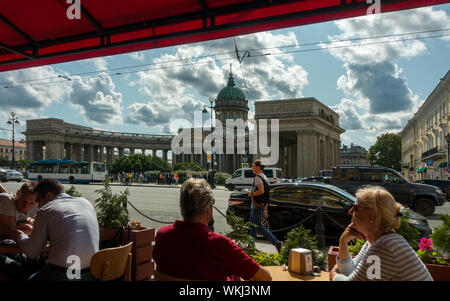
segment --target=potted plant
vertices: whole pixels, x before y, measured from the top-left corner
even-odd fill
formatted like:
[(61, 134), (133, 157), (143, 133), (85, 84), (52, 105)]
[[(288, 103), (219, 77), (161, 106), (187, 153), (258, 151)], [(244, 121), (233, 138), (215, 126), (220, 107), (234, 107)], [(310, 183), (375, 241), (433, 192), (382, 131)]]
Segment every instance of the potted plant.
[(438, 252), (432, 248), (432, 239), (422, 238), (419, 245), (419, 250), (416, 251), (417, 255), (423, 262), (427, 268), (434, 281), (450, 281), (450, 265), (448, 261), (440, 257)]
[[(443, 224), (436, 228), (430, 238), (432, 239), (422, 238), (419, 245), (419, 250), (417, 250), (417, 254), (422, 261), (423, 261), (432, 277), (436, 281), (450, 281), (450, 261), (447, 257), (450, 252), (450, 215), (440, 215), (439, 217), (443, 222)], [(434, 244), (434, 246), (437, 250), (432, 249)], [(447, 254), (444, 256), (441, 254)]]
[[(150, 280), (154, 270), (154, 264), (152, 261), (153, 243), (155, 236), (155, 229), (142, 227), (140, 222), (133, 221), (129, 226), (129, 215), (127, 207), (129, 192), (128, 188), (123, 192), (117, 193), (113, 193), (110, 186), (109, 179), (103, 182), (103, 188), (94, 192), (100, 193), (100, 197), (94, 201), (95, 206), (98, 210), (97, 217), (99, 223), (100, 237), (100, 242), (115, 239), (121, 240), (117, 242), (124, 245), (130, 241), (133, 242), (132, 259), (132, 280), (136, 281), (143, 280)], [(122, 227), (125, 227), (123, 231), (122, 235), (116, 236)]]

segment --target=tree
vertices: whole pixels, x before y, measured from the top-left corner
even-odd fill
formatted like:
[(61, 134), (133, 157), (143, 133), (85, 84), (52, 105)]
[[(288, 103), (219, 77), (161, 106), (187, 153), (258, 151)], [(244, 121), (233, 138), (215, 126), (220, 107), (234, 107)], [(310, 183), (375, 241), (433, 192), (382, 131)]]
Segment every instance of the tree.
[(376, 143), (370, 147), (367, 158), (369, 162), (373, 165), (378, 165), (394, 169), (401, 172), (401, 136), (397, 134), (391, 133), (387, 133), (377, 137)]

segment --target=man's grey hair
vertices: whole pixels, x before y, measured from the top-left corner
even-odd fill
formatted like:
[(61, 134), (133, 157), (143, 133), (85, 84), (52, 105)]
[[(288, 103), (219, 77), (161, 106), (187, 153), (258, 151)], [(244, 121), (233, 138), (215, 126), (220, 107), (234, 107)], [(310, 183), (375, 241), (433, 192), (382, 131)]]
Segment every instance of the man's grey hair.
[(213, 193), (209, 185), (205, 179), (199, 179), (191, 178), (184, 182), (181, 188), (180, 193), (180, 202), (181, 214), (186, 222), (187, 221), (191, 220), (200, 215), (205, 213), (210, 205), (212, 205), (214, 201)]

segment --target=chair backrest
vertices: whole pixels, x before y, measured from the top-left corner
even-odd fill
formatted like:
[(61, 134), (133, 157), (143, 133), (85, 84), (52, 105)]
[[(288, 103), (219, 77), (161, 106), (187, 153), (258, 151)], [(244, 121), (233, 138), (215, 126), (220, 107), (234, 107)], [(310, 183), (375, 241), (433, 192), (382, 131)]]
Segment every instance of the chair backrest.
[(103, 249), (94, 254), (92, 257), (90, 265), (91, 272), (93, 276), (101, 281), (107, 281), (117, 279), (123, 276), (123, 281), (131, 281), (131, 266), (132, 256), (131, 251), (133, 242), (131, 242), (128, 244), (120, 247)]

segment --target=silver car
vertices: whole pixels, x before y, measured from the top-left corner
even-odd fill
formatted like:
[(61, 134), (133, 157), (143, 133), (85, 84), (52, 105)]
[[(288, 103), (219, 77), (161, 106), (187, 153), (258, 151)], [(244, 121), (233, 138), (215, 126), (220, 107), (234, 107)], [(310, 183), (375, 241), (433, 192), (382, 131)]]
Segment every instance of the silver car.
[(12, 169), (8, 169), (7, 172), (7, 176), (6, 181), (14, 181), (21, 182), (23, 178), (23, 176), (21, 172)]

